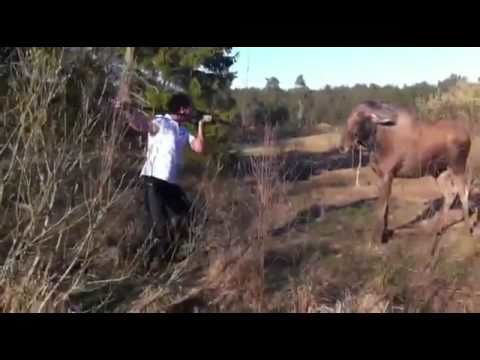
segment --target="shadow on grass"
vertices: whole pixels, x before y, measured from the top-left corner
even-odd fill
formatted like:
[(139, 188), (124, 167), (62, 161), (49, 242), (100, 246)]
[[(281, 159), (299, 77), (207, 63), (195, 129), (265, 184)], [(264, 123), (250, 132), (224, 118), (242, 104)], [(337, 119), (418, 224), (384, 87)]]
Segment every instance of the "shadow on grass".
[[(358, 166), (359, 162), (359, 156), (358, 152), (349, 152), (345, 154), (340, 153), (337, 148), (328, 152), (316, 153), (297, 151), (292, 151), (279, 155), (273, 157), (273, 162), (278, 169), (280, 178), (288, 182), (305, 181), (311, 177), (319, 175), (323, 172), (344, 169), (350, 169)], [(237, 156), (232, 162), (230, 169), (234, 176), (239, 177), (252, 176), (251, 162), (252, 158), (258, 158), (258, 156)], [(362, 167), (368, 166), (369, 161), (369, 154), (365, 151), (362, 155)]]

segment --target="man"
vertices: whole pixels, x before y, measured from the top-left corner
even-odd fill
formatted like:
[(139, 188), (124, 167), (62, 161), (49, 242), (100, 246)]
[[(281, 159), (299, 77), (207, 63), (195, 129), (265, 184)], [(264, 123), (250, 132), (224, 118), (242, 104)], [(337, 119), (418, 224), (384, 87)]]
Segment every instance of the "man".
[[(195, 137), (181, 124), (193, 120), (193, 108), (191, 99), (181, 92), (172, 96), (167, 105), (168, 114), (162, 115), (156, 115), (152, 120), (137, 111), (133, 112), (129, 111), (125, 112), (130, 127), (140, 132), (148, 133), (147, 156), (141, 171), (145, 189), (145, 202), (147, 213), (147, 224), (149, 232), (153, 239), (153, 245), (159, 249), (162, 256), (168, 255), (173, 248), (171, 243), (175, 235), (172, 231), (171, 223), (178, 217), (185, 222), (190, 209), (190, 204), (184, 192), (177, 182), (180, 169), (183, 164), (183, 155), (184, 149), (188, 144), (195, 153), (204, 153), (204, 143), (203, 126), (205, 122), (211, 121), (211, 116), (204, 115), (198, 123), (198, 131)], [(122, 105), (116, 102), (116, 108)], [(150, 255), (149, 263), (152, 260)]]

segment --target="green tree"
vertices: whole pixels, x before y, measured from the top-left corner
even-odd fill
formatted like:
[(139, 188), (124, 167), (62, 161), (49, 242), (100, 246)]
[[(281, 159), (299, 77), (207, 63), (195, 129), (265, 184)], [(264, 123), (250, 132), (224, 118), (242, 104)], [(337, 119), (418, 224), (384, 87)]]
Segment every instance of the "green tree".
[(215, 111), (227, 117), (229, 112), (233, 107), (234, 101), (229, 90), (236, 75), (229, 69), (235, 63), (237, 55), (232, 53), (232, 48), (222, 47), (174, 47), (148, 48), (142, 47), (136, 49), (139, 68), (147, 74), (144, 83), (146, 83), (145, 96), (150, 106), (156, 111), (161, 111), (165, 109), (165, 105), (172, 92), (180, 90), (187, 92), (192, 98), (196, 108), (205, 111)]
[(308, 88), (304, 79), (303, 75), (298, 75), (295, 82), (295, 86), (296, 88), (292, 90), (292, 94), (295, 100), (295, 104), (292, 110), (296, 112), (296, 116), (297, 120), (296, 127), (298, 128), (302, 128), (308, 123), (309, 127), (311, 125), (311, 121), (313, 118), (311, 113), (312, 107), (312, 103), (311, 92)]
[(8, 81), (9, 77), (11, 73), (11, 65), (18, 61), (19, 57), (18, 57), (20, 49), (26, 49), (28, 48), (5, 47), (0, 47), (0, 96), (5, 96), (7, 93), (9, 88)]
[(268, 77), (270, 78), (266, 78), (266, 84), (265, 89), (268, 90), (279, 90), (280, 88), (280, 83), (278, 79), (279, 78), (273, 77)]
[(296, 79), (295, 84), (296, 87), (305, 88), (307, 87), (303, 75), (298, 75)]
[[(148, 108), (149, 112), (161, 113), (166, 111), (166, 104), (174, 92), (183, 91), (190, 95), (197, 110), (210, 113), (216, 117), (228, 122), (232, 121), (234, 117), (235, 100), (231, 91), (231, 85), (236, 75), (231, 69), (237, 58), (237, 54), (232, 53), (232, 48), (228, 47), (138, 47), (134, 48), (135, 56), (135, 70), (130, 82), (130, 91), (139, 105)], [(229, 145), (228, 138), (232, 127), (224, 126), (225, 122), (217, 122), (206, 127), (205, 134), (209, 149), (215, 154), (221, 154), (224, 147)], [(194, 131), (193, 125), (189, 124), (190, 130)]]

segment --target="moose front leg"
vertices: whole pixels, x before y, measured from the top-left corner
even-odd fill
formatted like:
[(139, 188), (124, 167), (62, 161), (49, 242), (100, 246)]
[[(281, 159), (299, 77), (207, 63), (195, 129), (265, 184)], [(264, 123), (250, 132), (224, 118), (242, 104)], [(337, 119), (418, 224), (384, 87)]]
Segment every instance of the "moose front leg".
[(388, 216), (389, 202), (391, 191), (393, 176), (391, 175), (385, 175), (380, 178), (380, 182), (378, 188), (379, 195), (377, 205), (377, 219), (373, 235), (374, 239), (373, 238), (374, 242), (378, 242), (385, 243), (387, 240)]

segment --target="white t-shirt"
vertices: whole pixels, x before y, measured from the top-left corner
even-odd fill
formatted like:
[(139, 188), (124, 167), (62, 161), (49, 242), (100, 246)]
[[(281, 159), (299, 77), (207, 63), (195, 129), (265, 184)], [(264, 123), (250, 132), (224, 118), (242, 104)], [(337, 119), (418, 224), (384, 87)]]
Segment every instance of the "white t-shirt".
[(195, 137), (184, 127), (180, 125), (168, 115), (156, 115), (153, 121), (158, 125), (159, 129), (155, 135), (148, 133), (147, 155), (146, 160), (142, 169), (141, 175), (151, 176), (171, 183), (176, 183), (179, 168), (183, 165), (183, 155), (184, 149), (187, 143), (191, 145)]

